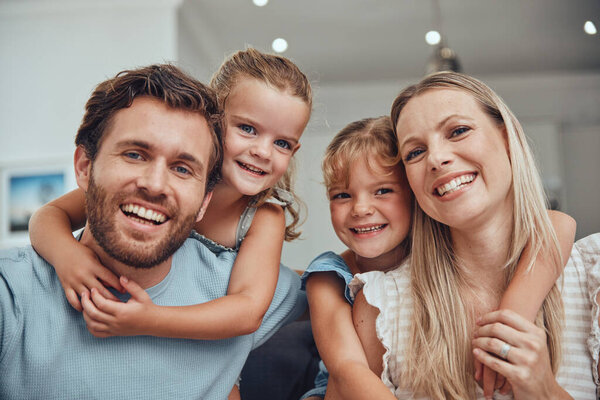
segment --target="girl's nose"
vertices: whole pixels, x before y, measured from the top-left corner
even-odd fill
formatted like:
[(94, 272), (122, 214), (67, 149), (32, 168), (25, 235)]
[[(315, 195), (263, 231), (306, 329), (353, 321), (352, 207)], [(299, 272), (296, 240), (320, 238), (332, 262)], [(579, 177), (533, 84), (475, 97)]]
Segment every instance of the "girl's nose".
[(252, 146), (250, 150), (250, 152), (252, 155), (257, 157), (266, 159), (270, 157), (272, 148), (271, 142), (267, 140), (257, 140)]
[(358, 199), (358, 200), (354, 202), (352, 210), (352, 216), (357, 217), (361, 217), (371, 215), (373, 214), (374, 210), (370, 202), (369, 202), (365, 200)]

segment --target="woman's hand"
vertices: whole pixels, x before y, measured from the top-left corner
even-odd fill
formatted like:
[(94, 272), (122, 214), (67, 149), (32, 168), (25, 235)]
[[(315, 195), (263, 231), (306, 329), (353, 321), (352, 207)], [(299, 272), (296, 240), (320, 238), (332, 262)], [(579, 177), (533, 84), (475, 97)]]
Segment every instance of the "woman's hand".
[(82, 311), (82, 307), (78, 294), (91, 291), (94, 288), (106, 298), (113, 300), (117, 300), (111, 292), (105, 286), (110, 286), (121, 292), (123, 289), (118, 278), (108, 269), (101, 264), (99, 260), (91, 249), (81, 244), (77, 243), (76, 245), (66, 248), (63, 259), (69, 262), (63, 263), (56, 263), (54, 267), (59, 278), (69, 304), (78, 311)]
[(125, 303), (120, 301), (106, 298), (96, 289), (92, 288), (90, 292), (84, 291), (81, 296), (81, 301), (83, 308), (83, 315), (90, 333), (97, 337), (124, 336), (129, 336), (147, 334), (147, 326), (152, 323), (152, 312), (156, 307), (146, 292), (137, 283), (130, 281), (125, 277), (121, 277), (120, 281), (122, 285), (132, 297)]
[(473, 342), (473, 354), (481, 363), (505, 377), (512, 386), (515, 399), (526, 399), (571, 398), (558, 384), (551, 369), (550, 361), (545, 332), (515, 312), (505, 309), (489, 313), (480, 318)]

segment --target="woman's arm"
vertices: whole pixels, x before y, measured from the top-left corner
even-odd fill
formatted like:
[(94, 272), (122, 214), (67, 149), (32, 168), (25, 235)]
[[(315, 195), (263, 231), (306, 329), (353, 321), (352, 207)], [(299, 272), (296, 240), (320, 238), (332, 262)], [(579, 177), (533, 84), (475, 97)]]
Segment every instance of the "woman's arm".
[(73, 236), (72, 231), (82, 228), (86, 222), (85, 195), (84, 190), (76, 189), (43, 206), (32, 215), (29, 225), (29, 232), (32, 245), (38, 253), (54, 267), (62, 285), (69, 303), (81, 312), (81, 306), (78, 295), (85, 291), (95, 288), (108, 298), (114, 298), (104, 285), (112, 286), (118, 290), (122, 290), (117, 277), (110, 271), (101, 265), (94, 252), (87, 247), (79, 243)]
[[(516, 268), (515, 274), (501, 300), (499, 309), (509, 309), (515, 311), (529, 320), (533, 322), (546, 296), (562, 272), (568, 260), (574, 240), (576, 227), (576, 221), (566, 214), (556, 211), (548, 211), (550, 219), (557, 236), (560, 247), (562, 262), (561, 268), (556, 270), (552, 253), (542, 253), (538, 254), (531, 271), (526, 270), (531, 258), (529, 243), (525, 248)], [(491, 369), (484, 368), (482, 377), (478, 371), (479, 378), (483, 378), (484, 395), (491, 396), (494, 387), (499, 388), (503, 385), (502, 378), (498, 379)], [(502, 392), (508, 392), (507, 388), (503, 388)]]
[(96, 336), (150, 335), (154, 336), (208, 340), (228, 338), (253, 333), (258, 329), (274, 295), (278, 277), (281, 253), (285, 229), (285, 217), (281, 207), (267, 202), (257, 210), (251, 227), (242, 244), (232, 270), (227, 295), (205, 303), (188, 306), (158, 306), (152, 303), (145, 291), (132, 281), (122, 281), (123, 286), (133, 297), (126, 303), (107, 300), (96, 291), (91, 292), (92, 302), (86, 302), (85, 309), (89, 319), (88, 328)]

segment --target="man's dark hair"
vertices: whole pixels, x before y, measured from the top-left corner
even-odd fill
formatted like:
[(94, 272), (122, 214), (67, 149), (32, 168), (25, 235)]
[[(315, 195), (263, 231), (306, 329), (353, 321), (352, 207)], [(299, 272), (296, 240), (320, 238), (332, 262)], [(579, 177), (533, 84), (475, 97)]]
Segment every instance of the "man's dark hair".
[(75, 144), (83, 147), (88, 158), (94, 162), (101, 144), (103, 136), (112, 121), (114, 116), (119, 110), (130, 106), (135, 98), (141, 96), (151, 96), (163, 102), (171, 108), (201, 113), (208, 123), (211, 132), (213, 147), (208, 167), (206, 190), (211, 191), (219, 180), (223, 154), (222, 143), (222, 117), (215, 93), (212, 89), (186, 74), (178, 68), (168, 63), (119, 72), (115, 77), (101, 83), (96, 87), (85, 107), (86, 111), (75, 139)]

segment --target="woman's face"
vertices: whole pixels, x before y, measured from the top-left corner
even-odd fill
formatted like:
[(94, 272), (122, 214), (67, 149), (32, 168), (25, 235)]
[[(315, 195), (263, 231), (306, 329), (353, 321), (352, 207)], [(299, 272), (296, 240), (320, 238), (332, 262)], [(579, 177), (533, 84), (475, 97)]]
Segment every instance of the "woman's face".
[(477, 101), (469, 94), (459, 89), (431, 89), (409, 100), (401, 113), (397, 123), (399, 146), (409, 182), (419, 204), (428, 215), (438, 221), (455, 228), (471, 228), (490, 223), (490, 218), (509, 218), (512, 212), (511, 187), (511, 167), (508, 155), (505, 130), (487, 115)]

